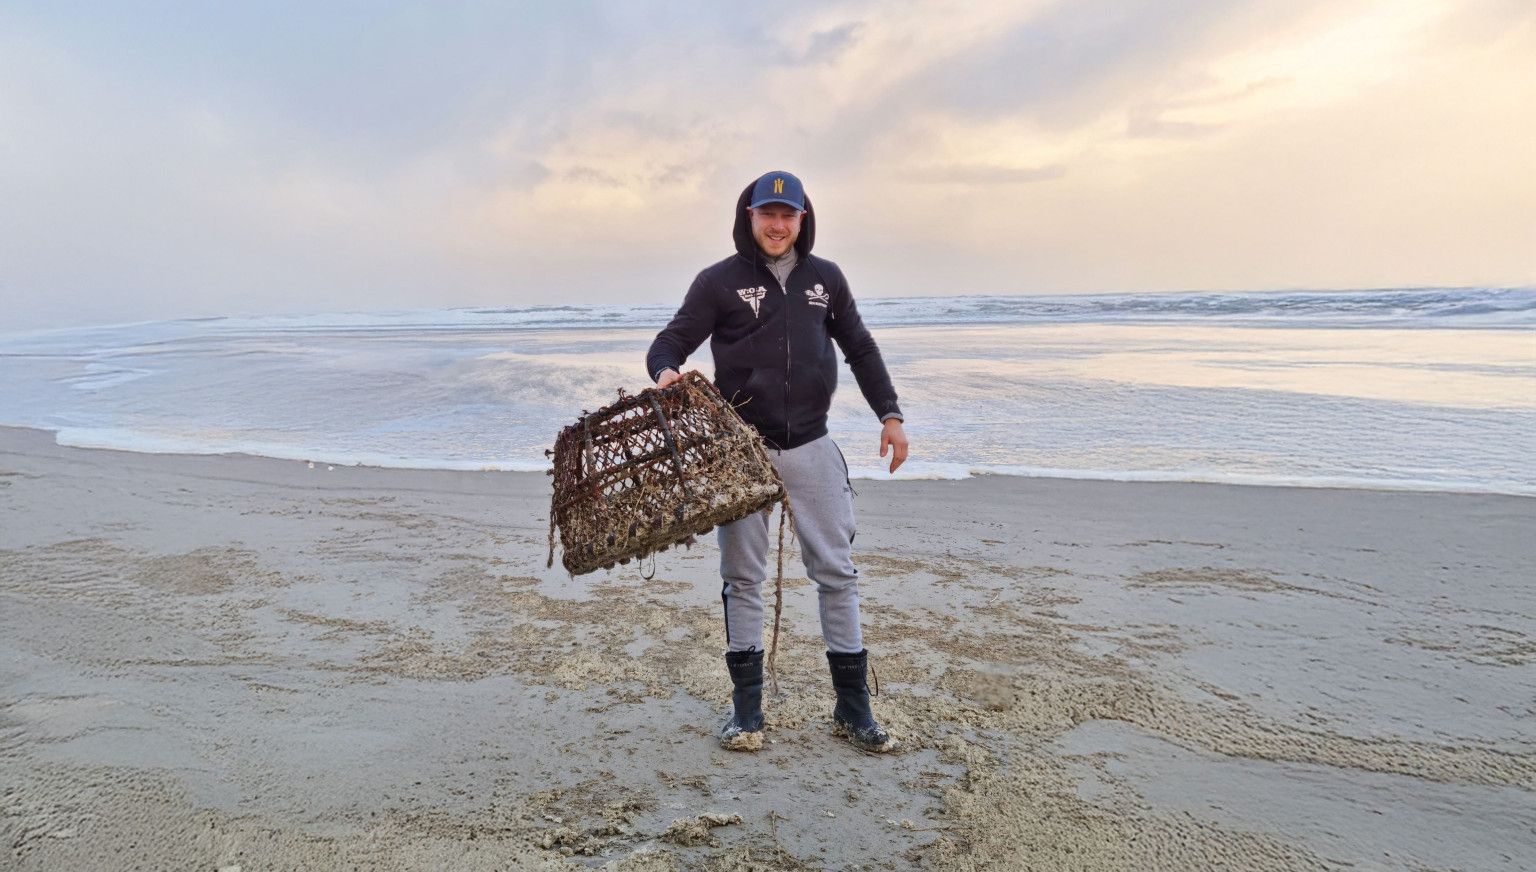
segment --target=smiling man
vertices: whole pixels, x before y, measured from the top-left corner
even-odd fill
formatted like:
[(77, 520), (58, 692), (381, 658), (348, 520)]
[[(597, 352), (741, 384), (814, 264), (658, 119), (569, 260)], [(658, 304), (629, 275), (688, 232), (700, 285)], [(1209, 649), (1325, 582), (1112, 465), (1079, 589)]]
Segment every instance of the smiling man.
[[(827, 431), (827, 415), (839, 376), (836, 347), (841, 349), (865, 398), (881, 424), (880, 457), (890, 454), (893, 473), (909, 455), (901, 409), (876, 343), (863, 324), (841, 270), (832, 262), (811, 254), (815, 233), (815, 213), (799, 179), (786, 172), (769, 172), (747, 186), (738, 199), (733, 230), (736, 253), (700, 272), (673, 319), (657, 336), (647, 354), (648, 373), (663, 388), (677, 379), (684, 360), (709, 337), (716, 371), (715, 385), (761, 435), (789, 494), (806, 570), (817, 587), (821, 625), (836, 698), (834, 726), (862, 750), (889, 752), (897, 743), (873, 718), (866, 679), (867, 654), (861, 638), (857, 571), (850, 556), (856, 528), (846, 462)], [(720, 732), (722, 746), (736, 751), (762, 748), (763, 596), (769, 546), (769, 519), (764, 512), (719, 527), (728, 670), (733, 684), (733, 715)]]

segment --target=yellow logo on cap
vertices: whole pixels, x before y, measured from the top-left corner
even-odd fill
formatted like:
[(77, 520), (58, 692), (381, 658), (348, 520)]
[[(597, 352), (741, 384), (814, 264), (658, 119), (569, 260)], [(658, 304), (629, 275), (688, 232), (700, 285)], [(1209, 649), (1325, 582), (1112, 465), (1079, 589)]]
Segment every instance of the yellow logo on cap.
[(773, 185), (773, 192), (776, 194), (782, 194), (784, 183), (782, 178), (775, 178)]

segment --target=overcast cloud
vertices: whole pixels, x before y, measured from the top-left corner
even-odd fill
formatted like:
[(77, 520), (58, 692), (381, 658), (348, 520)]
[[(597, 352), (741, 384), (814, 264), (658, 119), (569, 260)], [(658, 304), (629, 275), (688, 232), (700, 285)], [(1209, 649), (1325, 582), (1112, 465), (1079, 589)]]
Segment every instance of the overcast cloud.
[(698, 268), (729, 253), (730, 210), (742, 185), (776, 167), (800, 173), (819, 209), (818, 252), (840, 261), (861, 295), (1536, 284), (1536, 13), (1527, 1), (1083, 0), (1057, 3), (779, 3), (768, 9), (713, 3), (436, 3), (386, 11), (381, 4), (4, 4), (0, 21), (0, 329), (250, 312), (677, 300)]

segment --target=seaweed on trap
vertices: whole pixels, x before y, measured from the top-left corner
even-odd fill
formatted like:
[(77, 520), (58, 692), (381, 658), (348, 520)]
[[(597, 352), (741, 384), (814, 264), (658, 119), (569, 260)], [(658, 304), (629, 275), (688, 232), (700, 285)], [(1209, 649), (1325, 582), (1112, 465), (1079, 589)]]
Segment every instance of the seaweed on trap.
[(769, 660), (771, 675), (782, 606), (783, 551), (785, 520), (792, 517), (788, 495), (758, 433), (742, 419), (706, 377), (694, 371), (665, 388), (650, 388), (632, 396), (619, 389), (619, 401), (583, 416), (558, 434), (553, 449), (545, 454), (553, 458), (548, 565), (552, 566), (558, 527), (564, 567), (575, 576), (656, 554), (675, 544), (691, 544), (694, 536), (781, 503), (774, 631)]

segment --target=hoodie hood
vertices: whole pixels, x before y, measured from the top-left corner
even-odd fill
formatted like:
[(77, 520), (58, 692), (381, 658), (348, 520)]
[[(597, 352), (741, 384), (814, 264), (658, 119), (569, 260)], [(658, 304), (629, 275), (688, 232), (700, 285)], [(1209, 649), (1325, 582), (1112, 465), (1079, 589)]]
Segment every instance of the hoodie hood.
[[(763, 256), (752, 234), (750, 219), (747, 210), (756, 181), (755, 179), (743, 189), (737, 201), (733, 231), (733, 238), (737, 252), (742, 256), (754, 262)], [(802, 260), (808, 256), (814, 243), (815, 231), (814, 207), (808, 193), (805, 197), (806, 213), (803, 218), (799, 235), (793, 247)]]

